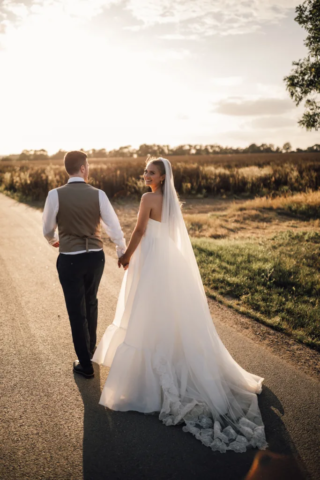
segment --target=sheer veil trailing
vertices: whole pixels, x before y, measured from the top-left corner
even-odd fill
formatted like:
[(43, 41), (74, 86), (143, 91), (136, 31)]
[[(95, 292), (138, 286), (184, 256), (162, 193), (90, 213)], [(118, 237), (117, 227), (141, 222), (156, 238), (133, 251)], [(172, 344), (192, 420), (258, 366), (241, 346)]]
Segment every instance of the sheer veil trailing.
[(164, 231), (164, 235), (168, 234), (175, 244), (178, 250), (188, 263), (191, 273), (206, 301), (206, 298), (198, 266), (195, 257), (188, 233), (183, 217), (181, 209), (181, 205), (175, 188), (173, 174), (171, 164), (167, 159), (160, 157), (159, 159), (164, 163), (166, 175), (164, 186), (163, 198), (162, 215), (161, 219), (162, 227)]
[(159, 412), (159, 419), (167, 426), (184, 423), (183, 430), (191, 433), (206, 446), (221, 452), (229, 450), (244, 452), (249, 447), (266, 448), (265, 432), (258, 404), (257, 393), (261, 393), (263, 378), (245, 371), (232, 357), (221, 341), (213, 323), (196, 260), (182, 214), (178, 197), (175, 189), (171, 165), (167, 159), (160, 158), (164, 164), (166, 176), (164, 184), (162, 214), (161, 222), (149, 219), (145, 234), (131, 259), (129, 268), (125, 273), (119, 297), (114, 321), (107, 329), (92, 360), (111, 367), (99, 403), (114, 410), (128, 411), (133, 410), (146, 413)]
[[(159, 416), (168, 425), (177, 423), (182, 415), (186, 425), (183, 429), (192, 433), (205, 444), (216, 450), (223, 452), (229, 449), (240, 452), (251, 446), (263, 449), (267, 446), (264, 429), (256, 394), (261, 392), (263, 379), (242, 369), (233, 359), (221, 341), (212, 321), (200, 273), (182, 214), (179, 198), (175, 189), (171, 164), (167, 159), (159, 158), (164, 163), (166, 175), (164, 190), (162, 217), (163, 255), (168, 255), (168, 264), (172, 266), (171, 273), (173, 268), (177, 269), (175, 289), (177, 294), (171, 298), (172, 310), (179, 310), (181, 315), (180, 325), (184, 360), (188, 366), (188, 378), (186, 388), (174, 374), (171, 378), (172, 383), (169, 389), (163, 389), (166, 400)], [(176, 247), (169, 250), (164, 240), (168, 235)], [(185, 295), (179, 295), (179, 289), (184, 290), (185, 285)], [(162, 385), (167, 385), (168, 374)], [(187, 281), (191, 280), (188, 290)], [(179, 393), (175, 398), (174, 391)]]

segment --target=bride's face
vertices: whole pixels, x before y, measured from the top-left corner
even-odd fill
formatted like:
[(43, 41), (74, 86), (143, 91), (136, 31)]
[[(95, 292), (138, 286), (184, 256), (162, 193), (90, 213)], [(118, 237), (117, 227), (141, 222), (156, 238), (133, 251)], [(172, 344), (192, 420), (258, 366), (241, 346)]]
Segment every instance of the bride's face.
[(164, 180), (165, 176), (160, 174), (161, 173), (158, 167), (152, 163), (148, 163), (144, 171), (144, 177), (145, 185), (149, 186), (158, 187), (160, 184), (162, 180)]

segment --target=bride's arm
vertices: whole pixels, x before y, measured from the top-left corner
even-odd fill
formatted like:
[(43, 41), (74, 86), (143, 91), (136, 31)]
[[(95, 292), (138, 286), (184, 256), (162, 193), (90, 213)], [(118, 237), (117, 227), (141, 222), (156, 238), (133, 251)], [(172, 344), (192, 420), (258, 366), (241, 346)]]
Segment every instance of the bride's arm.
[(139, 212), (137, 222), (132, 234), (131, 238), (126, 251), (123, 256), (119, 259), (121, 264), (124, 265), (128, 264), (132, 255), (138, 246), (145, 232), (150, 215), (151, 207), (151, 198), (152, 193), (147, 193), (142, 196), (141, 200)]

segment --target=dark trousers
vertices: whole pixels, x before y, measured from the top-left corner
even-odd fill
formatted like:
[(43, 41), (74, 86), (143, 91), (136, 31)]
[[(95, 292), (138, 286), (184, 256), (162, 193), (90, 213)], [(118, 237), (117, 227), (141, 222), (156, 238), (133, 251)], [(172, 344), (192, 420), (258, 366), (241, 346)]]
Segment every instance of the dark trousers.
[(87, 367), (91, 365), (91, 357), (96, 344), (96, 337), (98, 310), (98, 305), (97, 294), (100, 281), (103, 273), (105, 262), (104, 252), (102, 250), (97, 252), (90, 252), (73, 255), (69, 255), (59, 254), (57, 261), (57, 268), (64, 295), (70, 322), (75, 350), (80, 363), (83, 367)]

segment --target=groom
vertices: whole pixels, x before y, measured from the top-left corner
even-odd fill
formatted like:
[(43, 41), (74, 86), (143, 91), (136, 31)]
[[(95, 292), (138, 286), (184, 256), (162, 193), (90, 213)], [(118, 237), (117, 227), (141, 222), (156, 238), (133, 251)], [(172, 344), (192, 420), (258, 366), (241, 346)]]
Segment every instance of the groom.
[[(60, 253), (57, 260), (57, 268), (64, 295), (70, 322), (75, 351), (79, 360), (73, 363), (73, 371), (87, 378), (91, 378), (95, 375), (91, 361), (96, 345), (96, 337), (98, 310), (97, 292), (104, 268), (105, 259), (101, 234), (101, 220), (108, 235), (117, 246), (118, 257), (122, 256), (126, 248), (125, 240), (116, 214), (109, 200), (104, 192), (88, 184), (89, 166), (86, 153), (79, 151), (71, 151), (64, 156), (64, 165), (69, 177), (68, 183), (61, 187), (49, 191), (46, 201), (43, 214), (43, 234), (51, 246), (59, 248)], [(59, 237), (55, 231), (58, 226)]]

